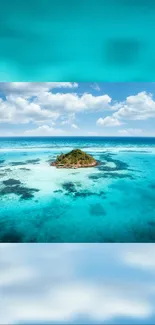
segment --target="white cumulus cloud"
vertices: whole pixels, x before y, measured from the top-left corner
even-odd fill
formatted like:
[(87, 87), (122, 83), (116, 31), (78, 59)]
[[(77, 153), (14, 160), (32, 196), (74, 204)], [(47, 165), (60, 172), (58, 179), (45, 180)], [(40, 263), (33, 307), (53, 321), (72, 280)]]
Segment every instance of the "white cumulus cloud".
[(111, 116), (108, 116), (104, 118), (99, 118), (97, 121), (97, 125), (108, 127), (119, 126), (121, 125), (121, 122), (117, 119)]
[[(94, 96), (89, 93), (84, 93), (81, 95), (76, 93), (68, 92), (60, 92), (60, 89), (74, 89), (78, 87), (78, 83), (37, 83), (23, 82), (25, 83), (17, 82), (12, 83), (0, 83), (0, 123), (7, 123), (11, 124), (26, 123), (24, 124), (33, 123), (40, 123), (44, 124), (47, 120), (51, 122), (56, 120), (65, 116), (66, 120), (70, 120), (70, 116), (80, 112), (92, 112), (105, 110), (110, 109), (111, 98), (106, 94), (99, 96)], [(59, 93), (52, 90), (57, 88), (59, 88)]]
[[(109, 96), (108, 94), (101, 93), (100, 85), (95, 83), (90, 85), (89, 88), (94, 88), (99, 91), (100, 89), (100, 94), (95, 95), (85, 92), (79, 92), (79, 84), (75, 82), (39, 82), (41, 83), (33, 82), (16, 82), (8, 83), (2, 82), (0, 85), (0, 124), (6, 124), (8, 130), (12, 128), (11, 124), (16, 124), (18, 129), (18, 124), (26, 124), (28, 129), (34, 125), (44, 126), (45, 125), (53, 125), (56, 121), (59, 126), (64, 126), (69, 129), (76, 129), (75, 125), (78, 126), (80, 120), (86, 112), (88, 119), (88, 129), (89, 127), (89, 119), (88, 115), (90, 114), (91, 118), (91, 128), (93, 127), (92, 114), (94, 114), (94, 128), (91, 132), (96, 132), (95, 125), (106, 127), (118, 127), (123, 124), (127, 124), (127, 127), (119, 131), (119, 134), (124, 135), (139, 135), (140, 133), (141, 126), (137, 125), (138, 121), (144, 121), (155, 117), (155, 102), (153, 95), (144, 91), (127, 97), (124, 101), (117, 101)], [(89, 129), (82, 131), (88, 135)], [(136, 124), (132, 125), (130, 121), (135, 121)], [(18, 135), (18, 130), (16, 132)]]
[(77, 88), (78, 86), (78, 84), (77, 83), (65, 82), (11, 82), (5, 83), (7, 82), (1, 82), (0, 85), (0, 92), (4, 93), (6, 95), (14, 95), (21, 96), (21, 95), (25, 97), (36, 96), (40, 93), (49, 91), (50, 90), (57, 88)]
[(97, 91), (100, 91), (100, 88), (98, 84), (97, 83), (93, 83), (91, 86), (91, 88)]
[(72, 125), (71, 123), (71, 127), (75, 129), (78, 129), (78, 126), (77, 125), (73, 123)]
[[(99, 125), (106, 126), (118, 126), (131, 120), (136, 121), (141, 121), (146, 120), (150, 118), (155, 118), (155, 102), (152, 94), (145, 92), (141, 92), (137, 94), (132, 96), (128, 96), (125, 101), (121, 102), (117, 102), (111, 105), (111, 110), (115, 110), (115, 111), (111, 116), (107, 116), (103, 118), (102, 117), (97, 120), (97, 124)], [(119, 133), (123, 135), (136, 135), (141, 133), (141, 129), (137, 129), (127, 128), (129, 129), (120, 130)]]
[(129, 128), (125, 129), (122, 129), (118, 131), (121, 135), (127, 136), (131, 136), (134, 135), (132, 136), (141, 135), (143, 131), (141, 130), (143, 129), (136, 129)]
[(51, 127), (47, 125), (42, 125), (34, 129), (29, 130), (24, 132), (24, 135), (29, 136), (58, 136), (65, 135), (65, 131), (61, 129)]
[(153, 99), (153, 95), (145, 92), (141, 92), (136, 95), (127, 97), (125, 102), (119, 103), (119, 108), (117, 112), (115, 113), (114, 114), (115, 117), (120, 119), (137, 120), (144, 120), (153, 117), (155, 117), (155, 102)]

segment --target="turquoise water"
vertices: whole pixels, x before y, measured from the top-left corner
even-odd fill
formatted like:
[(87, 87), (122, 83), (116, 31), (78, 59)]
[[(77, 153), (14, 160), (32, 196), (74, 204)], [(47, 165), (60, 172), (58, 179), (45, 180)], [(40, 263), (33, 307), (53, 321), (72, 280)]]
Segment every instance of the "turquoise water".
[[(0, 138), (0, 242), (155, 242), (155, 138), (115, 138), (93, 137), (43, 137), (41, 138)], [(75, 148), (80, 148), (93, 155), (100, 163), (97, 167), (78, 169), (58, 169), (50, 166), (50, 162), (61, 152), (65, 153)]]
[(60, 0), (35, 0), (31, 1), (25, 0), (8, 0), (6, 1), (1, 1), (0, 14), (0, 80), (9, 82), (18, 81), (37, 81), (41, 82), (54, 81), (75, 81), (118, 82), (138, 81), (146, 82), (150, 81), (154, 82), (155, 68), (155, 40), (154, 36), (155, 22), (155, 0), (149, 0)]

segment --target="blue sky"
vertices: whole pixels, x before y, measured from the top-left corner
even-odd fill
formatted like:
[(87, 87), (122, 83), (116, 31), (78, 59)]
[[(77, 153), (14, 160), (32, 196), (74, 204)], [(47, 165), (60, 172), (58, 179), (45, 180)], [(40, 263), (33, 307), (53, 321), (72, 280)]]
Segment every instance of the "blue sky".
[(0, 136), (76, 136), (80, 135), (89, 136), (155, 136), (155, 83), (94, 83), (60, 82), (47, 82), (43, 83), (19, 82), (10, 83), (0, 82)]
[(155, 303), (155, 244), (25, 244), (0, 244), (0, 324), (33, 324), (44, 323), (75, 324), (79, 323), (100, 324), (155, 324), (155, 311), (154, 307)]

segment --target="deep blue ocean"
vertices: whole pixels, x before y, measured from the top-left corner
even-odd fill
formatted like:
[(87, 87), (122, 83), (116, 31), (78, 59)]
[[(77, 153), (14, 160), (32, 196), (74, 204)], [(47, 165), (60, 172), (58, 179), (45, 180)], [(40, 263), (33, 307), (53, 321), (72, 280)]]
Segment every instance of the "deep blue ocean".
[[(13, 138), (0, 138), (0, 242), (155, 242), (155, 138), (101, 137), (29, 137)], [(66, 153), (75, 148), (80, 148), (90, 154), (99, 161), (99, 165), (93, 168), (71, 169), (58, 169), (50, 166), (50, 162), (54, 160), (59, 153)]]

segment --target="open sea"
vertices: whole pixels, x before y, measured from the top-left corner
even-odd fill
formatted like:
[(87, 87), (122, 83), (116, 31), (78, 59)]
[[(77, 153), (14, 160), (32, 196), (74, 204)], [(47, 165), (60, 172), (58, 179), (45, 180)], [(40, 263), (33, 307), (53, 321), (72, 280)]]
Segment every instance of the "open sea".
[[(155, 242), (155, 138), (101, 137), (22, 137), (15, 138), (15, 137), (0, 138), (0, 242)], [(75, 148), (79, 148), (94, 156), (93, 157), (101, 163), (94, 168), (72, 169), (58, 169), (50, 166), (50, 162), (54, 160), (59, 153), (66, 153)]]

